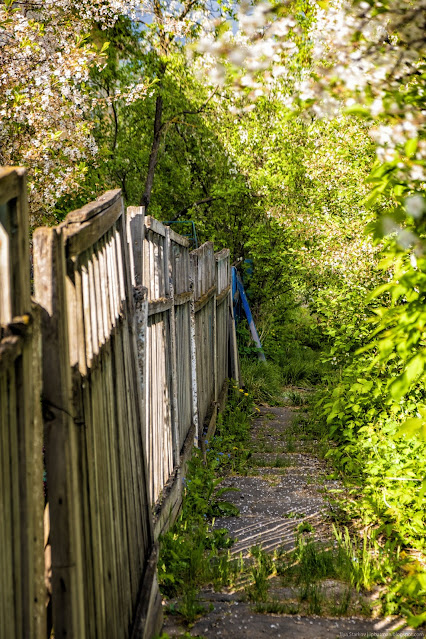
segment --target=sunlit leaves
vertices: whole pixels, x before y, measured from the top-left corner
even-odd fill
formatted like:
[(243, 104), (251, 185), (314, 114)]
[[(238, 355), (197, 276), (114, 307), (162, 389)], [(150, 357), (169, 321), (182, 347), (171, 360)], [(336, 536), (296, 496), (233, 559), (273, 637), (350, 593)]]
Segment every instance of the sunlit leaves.
[(399, 401), (407, 392), (424, 371), (426, 362), (426, 354), (424, 351), (413, 356), (404, 366), (404, 372), (395, 379), (390, 382), (389, 389), (392, 397), (395, 401)]

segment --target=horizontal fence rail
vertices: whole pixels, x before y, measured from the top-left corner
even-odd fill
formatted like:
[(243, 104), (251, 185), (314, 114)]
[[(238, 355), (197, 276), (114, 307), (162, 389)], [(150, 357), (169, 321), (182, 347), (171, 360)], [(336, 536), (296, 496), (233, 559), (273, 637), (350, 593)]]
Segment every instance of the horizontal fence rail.
[(228, 376), (239, 377), (230, 288), (230, 255), (227, 249), (215, 254), (211, 241), (191, 252), (188, 240), (134, 206), (124, 209), (120, 190), (111, 191), (69, 215), (56, 227), (36, 229), (33, 236), (34, 301), (30, 295), (30, 270), (25, 172), (19, 168), (0, 171), (0, 493), (3, 524), (0, 533), (0, 570), (2, 575), (0, 639), (43, 639), (53, 629), (55, 637), (148, 639), (161, 629), (161, 601), (156, 580), (157, 536), (171, 524), (180, 508), (184, 473), (194, 444), (199, 445), (213, 432), (216, 415), (226, 396)]

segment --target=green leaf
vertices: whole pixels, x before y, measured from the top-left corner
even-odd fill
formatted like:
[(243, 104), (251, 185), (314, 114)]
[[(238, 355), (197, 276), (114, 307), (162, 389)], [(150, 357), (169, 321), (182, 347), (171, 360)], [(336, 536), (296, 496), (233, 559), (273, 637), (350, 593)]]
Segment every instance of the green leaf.
[(374, 299), (378, 297), (392, 288), (393, 284), (393, 282), (389, 282), (381, 285), (375, 288), (372, 292), (367, 295), (366, 301), (369, 302)]
[(404, 434), (410, 437), (419, 436), (426, 441), (426, 421), (421, 418), (409, 418), (400, 426), (399, 431), (400, 434)]
[(412, 616), (407, 617), (407, 622), (411, 627), (416, 628), (420, 626), (424, 623), (426, 622), (426, 612), (425, 612), (418, 615)]
[(404, 396), (411, 386), (414, 381), (421, 375), (424, 370), (425, 361), (425, 357), (423, 353), (418, 353), (408, 362), (403, 373), (392, 382), (389, 387), (390, 393), (394, 400), (399, 401)]
[(372, 117), (370, 112), (369, 109), (359, 104), (355, 104), (355, 105), (349, 107), (345, 109), (344, 110), (344, 114), (351, 115), (356, 115), (361, 117), (370, 118)]
[(408, 140), (405, 145), (405, 151), (406, 155), (408, 158), (412, 158), (416, 153), (418, 144), (418, 138), (413, 138), (409, 140)]
[(375, 203), (380, 195), (380, 191), (376, 188), (377, 189), (373, 189), (373, 190), (369, 196), (360, 203), (364, 206), (364, 207), (368, 209), (372, 207)]
[(398, 184), (394, 186), (393, 191), (396, 197), (400, 197), (404, 194), (407, 189), (406, 185)]

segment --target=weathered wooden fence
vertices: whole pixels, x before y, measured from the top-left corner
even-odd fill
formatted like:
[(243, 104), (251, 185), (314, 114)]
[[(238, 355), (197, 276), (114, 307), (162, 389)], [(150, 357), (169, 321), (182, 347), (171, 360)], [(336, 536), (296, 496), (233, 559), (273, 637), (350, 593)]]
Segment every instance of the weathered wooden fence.
[[(222, 402), (226, 392), (226, 380), (230, 373), (228, 363), (228, 348), (231, 304), (229, 250), (223, 250), (215, 256), (212, 243), (207, 243), (191, 253), (188, 240), (149, 216), (144, 218), (143, 209), (129, 208), (130, 243), (136, 248), (133, 253), (134, 282), (143, 282), (148, 288), (148, 310), (138, 309), (138, 339), (140, 354), (139, 358), (145, 398), (145, 440), (151, 500), (156, 504), (155, 535), (162, 531), (178, 508), (185, 462), (194, 443), (214, 425), (220, 398)], [(218, 312), (219, 322), (215, 321)]]
[(27, 196), (24, 170), (0, 169), (0, 512), (1, 516), (0, 535), (0, 637), (4, 639), (41, 636), (45, 620), (44, 555), (43, 546), (43, 432), (40, 401), (41, 384), (40, 363), (40, 338), (37, 309), (31, 304), (30, 289), (30, 267), (28, 249)]
[[(55, 637), (102, 638), (151, 637), (161, 624), (161, 606), (156, 579), (156, 538), (174, 519), (181, 501), (182, 476), (193, 445), (213, 429), (218, 407), (226, 395), (227, 378), (238, 370), (227, 345), (233, 332), (230, 286), (229, 250), (215, 254), (211, 242), (190, 253), (188, 241), (135, 207), (124, 210), (120, 191), (112, 191), (70, 215), (57, 227), (36, 229), (33, 239), (35, 304), (31, 302), (26, 207), (25, 176), (21, 170), (2, 170), (0, 177), (0, 383), (1, 499), (0, 568), (2, 576), (0, 638), (42, 638), (46, 632), (43, 527), (43, 507), (50, 516), (45, 532), (51, 552), (51, 599)], [(45, 501), (43, 497), (43, 464), (47, 475)], [(43, 407), (44, 437), (41, 413)]]
[(46, 463), (51, 524), (53, 615), (55, 637), (114, 637), (129, 636), (135, 621), (135, 614), (147, 564), (153, 549), (152, 527), (142, 438), (143, 416), (140, 377), (137, 362), (134, 309), (125, 215), (120, 191), (111, 191), (93, 203), (68, 215), (64, 223), (56, 227), (37, 229), (34, 234), (34, 273), (35, 297), (43, 310), (43, 396), (45, 419)]
[(151, 480), (151, 496), (153, 503), (157, 501), (166, 484), (180, 464), (180, 453), (193, 422), (191, 360), (190, 313), (191, 294), (189, 272), (189, 242), (185, 239), (150, 217), (145, 218), (145, 232), (143, 262), (144, 280), (148, 285), (148, 320), (147, 335), (148, 351), (145, 361), (145, 380), (146, 432), (148, 467)]

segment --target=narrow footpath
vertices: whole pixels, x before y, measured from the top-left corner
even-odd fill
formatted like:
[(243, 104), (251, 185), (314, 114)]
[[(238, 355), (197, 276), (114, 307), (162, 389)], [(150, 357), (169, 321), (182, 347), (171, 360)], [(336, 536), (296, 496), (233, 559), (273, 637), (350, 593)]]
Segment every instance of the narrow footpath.
[[(242, 558), (247, 565), (253, 564), (254, 586), (243, 582), (223, 592), (206, 589), (199, 594), (199, 601), (205, 604), (206, 612), (190, 629), (179, 624), (179, 617), (166, 614), (163, 632), (172, 637), (196, 637), (230, 639), (340, 639), (354, 637), (366, 639), (410, 637), (425, 638), (424, 631), (411, 629), (399, 618), (374, 618), (375, 601), (378, 597), (378, 590), (364, 595), (340, 578), (330, 578), (325, 567), (329, 555), (320, 553), (321, 543), (334, 540), (330, 512), (336, 507), (333, 502), (342, 489), (319, 454), (318, 443), (305, 435), (303, 407), (262, 407), (253, 424), (251, 435), (252, 457), (248, 475), (227, 477), (222, 484), (234, 489), (225, 498), (239, 507), (240, 516), (217, 519), (215, 526), (228, 529), (235, 542), (231, 550), (232, 556)], [(307, 574), (295, 578), (292, 564), (307, 565)], [(296, 547), (303, 548), (303, 559), (295, 559), (292, 553)]]

